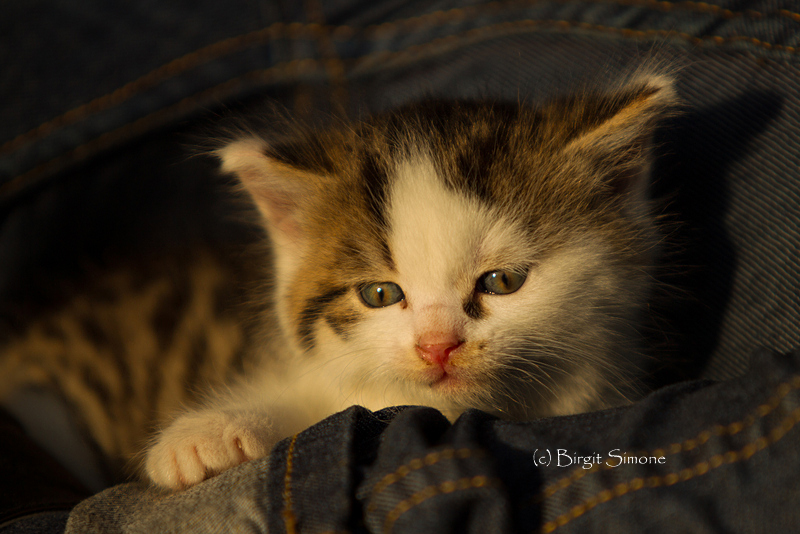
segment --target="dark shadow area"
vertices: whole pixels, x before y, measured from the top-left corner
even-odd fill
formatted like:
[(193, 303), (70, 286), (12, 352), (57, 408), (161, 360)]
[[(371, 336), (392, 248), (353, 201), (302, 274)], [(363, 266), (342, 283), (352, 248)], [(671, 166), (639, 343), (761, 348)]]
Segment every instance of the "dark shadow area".
[(311, 96), (288, 86), (275, 88), (268, 94), (261, 91), (239, 100), (229, 102), (168, 127), (154, 130), (109, 149), (85, 155), (85, 160), (68, 164), (66, 169), (25, 184), (9, 196), (0, 198), (0, 326), (24, 325), (30, 319), (57, 306), (92, 282), (92, 273), (117, 267), (147, 265), (149, 260), (187, 262), (198, 249), (218, 250), (233, 263), (243, 261), (237, 256), (251, 244), (263, 242), (263, 231), (250, 201), (235, 191), (233, 178), (219, 173), (219, 162), (208, 153), (216, 146), (212, 139), (232, 133), (225, 129), (241, 123), (240, 116), (251, 113), (268, 125), (270, 116), (291, 109), (303, 116), (309, 107), (332, 115), (332, 110), (321, 105), (324, 87), (313, 86)]
[(45, 186), (26, 190), (3, 210), (0, 228), (0, 315), (20, 323), (69, 296), (63, 281), (70, 280), (70, 285), (81, 284), (91, 271), (127, 264), (135, 265), (148, 259), (189, 257), (196, 248), (237, 248), (260, 238), (258, 229), (240, 214), (244, 205), (230, 187), (230, 178), (219, 174), (217, 162), (205, 155), (192, 156), (185, 142), (188, 137), (180, 127), (153, 133), (95, 157), (47, 180)]
[(729, 198), (727, 182), (730, 166), (745, 154), (749, 144), (782, 109), (782, 98), (775, 93), (755, 92), (707, 109), (688, 110), (669, 120), (659, 130), (656, 140), (659, 155), (654, 166), (654, 198), (664, 200), (663, 221), (667, 235), (659, 278), (659, 288), (654, 303), (654, 327), (650, 335), (652, 344), (663, 349), (663, 363), (654, 376), (654, 387), (676, 381), (700, 377), (717, 344), (720, 326), (728, 300), (737, 258), (724, 224)]
[(0, 478), (0, 495), (4, 500), (0, 509), (0, 524), (31, 514), (55, 510), (68, 510), (91, 493), (53, 458), (32, 441), (20, 424), (4, 410), (0, 408), (0, 471), (4, 476)]

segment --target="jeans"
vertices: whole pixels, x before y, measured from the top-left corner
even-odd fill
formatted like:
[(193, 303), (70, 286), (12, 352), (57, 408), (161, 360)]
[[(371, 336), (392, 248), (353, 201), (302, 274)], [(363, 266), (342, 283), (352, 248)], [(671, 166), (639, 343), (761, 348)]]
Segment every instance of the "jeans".
[[(506, 2), (354, 0), (292, 2), (140, 1), (114, 5), (98, 0), (6, 3), (0, 10), (0, 267), (0, 319), (21, 322), (56, 299), (40, 279), (77, 273), (83, 260), (216, 243), (247, 242), (251, 234), (231, 217), (211, 161), (185, 156), (210, 125), (266, 99), (299, 115), (347, 113), (353, 117), (423, 97), (508, 99), (534, 102), (590, 82), (613, 82), (647, 59), (672, 69), (684, 109), (658, 129), (654, 195), (666, 199), (674, 246), (660, 280), (667, 293), (681, 294), (658, 308), (661, 321), (650, 335), (652, 346), (665, 347), (662, 368), (653, 385), (700, 378), (720, 383), (682, 382), (620, 411), (511, 424), (470, 412), (452, 426), (431, 409), (407, 408), (371, 414), (355, 407), (280, 445), (267, 460), (251, 463), (189, 491), (208, 507), (240, 511), (213, 516), (273, 530), (550, 531), (714, 530), (740, 532), (797, 527), (791, 481), (795, 468), (794, 389), (782, 396), (781, 382), (792, 388), (797, 358), (785, 355), (800, 345), (800, 182), (798, 176), (800, 89), (797, 64), (800, 3), (757, 2), (521, 1)], [(74, 531), (124, 515), (131, 529), (155, 528), (144, 513), (128, 514), (120, 503), (185, 507), (184, 524), (219, 525), (197, 519), (182, 496), (159, 498), (142, 489), (122, 485), (81, 504), (69, 520)], [(608, 468), (554, 467), (552, 461), (593, 458), (670, 448), (677, 450), (660, 460)], [(213, 487), (260, 489), (254, 499), (220, 499)], [(546, 450), (550, 465), (532, 465)]]
[(421, 407), (390, 408), (376, 413), (355, 406), (279, 443), (268, 458), (250, 462), (182, 492), (165, 496), (139, 483), (119, 485), (80, 503), (70, 514), (67, 533), (133, 532), (427, 532), (601, 532), (608, 533), (671, 532), (795, 532), (800, 524), (800, 485), (796, 484), (800, 461), (800, 352), (785, 356), (763, 351), (755, 353), (750, 374), (724, 382), (689, 381), (662, 388), (634, 405), (606, 411), (520, 423), (502, 421), (479, 411), (466, 412), (452, 425), (437, 410)]

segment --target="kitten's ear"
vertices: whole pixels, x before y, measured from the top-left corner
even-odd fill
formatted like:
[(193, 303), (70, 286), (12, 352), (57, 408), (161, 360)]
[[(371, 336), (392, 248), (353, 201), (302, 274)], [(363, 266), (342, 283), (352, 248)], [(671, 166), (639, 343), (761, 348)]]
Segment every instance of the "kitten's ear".
[(621, 88), (596, 100), (591, 98), (586, 100), (583, 119), (584, 128), (569, 141), (565, 149), (568, 156), (576, 156), (589, 161), (594, 171), (599, 173), (600, 178), (614, 194), (630, 194), (636, 199), (645, 197), (650, 167), (653, 134), (658, 121), (675, 110), (678, 102), (673, 80), (663, 75), (639, 76)]
[(214, 153), (222, 160), (222, 171), (235, 174), (246, 191), (250, 194), (259, 210), (264, 217), (274, 238), (284, 237), (294, 241), (301, 237), (302, 229), (302, 208), (319, 182), (319, 177), (279, 162), (267, 155), (267, 144), (264, 140), (256, 138), (249, 138), (234, 141)]

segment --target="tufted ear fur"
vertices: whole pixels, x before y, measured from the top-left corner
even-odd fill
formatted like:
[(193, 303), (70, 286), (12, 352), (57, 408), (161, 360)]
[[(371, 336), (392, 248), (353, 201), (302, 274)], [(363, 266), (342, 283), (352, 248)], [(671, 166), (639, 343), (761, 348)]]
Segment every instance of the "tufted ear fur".
[(266, 222), (273, 240), (280, 245), (289, 242), (295, 243), (304, 239), (304, 208), (308, 206), (312, 196), (322, 182), (320, 177), (278, 161), (267, 155), (267, 143), (262, 139), (251, 137), (232, 142), (215, 152), (222, 161), (222, 170), (236, 175), (244, 189), (249, 193)]
[(672, 79), (662, 75), (648, 75), (635, 78), (621, 88), (599, 97), (587, 98), (583, 103), (578, 120), (582, 127), (566, 145), (565, 152), (568, 157), (577, 157), (589, 162), (592, 171), (612, 193), (636, 200), (644, 199), (646, 193), (650, 168), (653, 132), (659, 120), (673, 111), (678, 102)]

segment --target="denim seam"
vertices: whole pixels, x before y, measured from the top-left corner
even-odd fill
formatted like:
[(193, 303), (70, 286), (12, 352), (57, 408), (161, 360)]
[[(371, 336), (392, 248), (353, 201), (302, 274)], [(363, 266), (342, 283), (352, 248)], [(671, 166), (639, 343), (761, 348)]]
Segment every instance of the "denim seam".
[(566, 33), (574, 29), (613, 34), (620, 37), (637, 39), (654, 37), (665, 38), (677, 38), (697, 46), (708, 44), (720, 46), (731, 43), (745, 42), (770, 51), (788, 52), (794, 55), (800, 54), (800, 48), (766, 42), (753, 37), (742, 35), (734, 35), (726, 37), (715, 35), (697, 37), (687, 33), (659, 29), (637, 30), (575, 21), (555, 19), (528, 19), (524, 20), (501, 22), (434, 39), (426, 43), (410, 46), (405, 49), (396, 51), (379, 51), (349, 60), (352, 64), (351, 71), (370, 60), (384, 64), (388, 61), (405, 55), (414, 57), (433, 49), (454, 43), (474, 42), (479, 39), (493, 38), (517, 34), (539, 29), (562, 31)]
[[(782, 383), (775, 388), (775, 392), (771, 397), (743, 419), (724, 426), (716, 425), (710, 430), (704, 430), (694, 437), (679, 443), (673, 443), (667, 447), (661, 447), (651, 451), (641, 451), (634, 454), (634, 456), (668, 456), (690, 451), (707, 442), (712, 437), (712, 433), (719, 437), (732, 436), (753, 425), (759, 420), (764, 418), (780, 406), (783, 399), (793, 391), (800, 389), (800, 375), (794, 377), (789, 381)], [(606, 465), (595, 464), (589, 470), (577, 469), (570, 474), (549, 485), (530, 500), (533, 502), (539, 502), (570, 486), (586, 476), (613, 468)]]
[(287, 534), (294, 534), (298, 531), (296, 530), (297, 520), (293, 508), (291, 481), (293, 470), (294, 451), (298, 436), (296, 433), (291, 440), (286, 455), (286, 471), (284, 477), (284, 483), (283, 500), (284, 508), (281, 513)]
[(0, 146), (0, 155), (11, 152), (19, 146), (46, 136), (54, 130), (76, 123), (94, 113), (107, 110), (182, 73), (206, 63), (254, 45), (281, 38), (296, 39), (303, 37), (312, 37), (323, 28), (318, 24), (303, 25), (298, 23), (290, 24), (276, 23), (266, 28), (220, 41), (197, 50), (167, 63), (107, 94), (99, 97), (79, 106), (16, 137)]
[[(539, 0), (496, 2), (470, 8), (458, 8), (360, 28), (345, 25), (329, 26), (315, 22), (309, 24), (276, 22), (266, 28), (213, 43), (171, 61), (155, 69), (111, 92), (72, 109), (0, 145), (0, 155), (9, 153), (20, 146), (46, 136), (54, 130), (73, 124), (94, 113), (109, 109), (179, 74), (211, 61), (247, 48), (281, 38), (292, 39), (313, 38), (320, 42), (326, 37), (339, 39), (346, 38), (362, 33), (366, 39), (375, 38), (396, 28), (411, 33), (431, 19), (434, 26), (442, 26), (456, 20), (464, 20), (491, 12), (499, 12), (504, 9), (534, 4)], [(664, 11), (670, 11), (676, 7), (704, 13), (711, 13), (728, 19), (740, 17), (759, 19), (770, 15), (753, 10), (733, 11), (702, 2), (670, 2), (654, 0), (584, 0), (588, 4), (602, 4), (626, 6), (636, 6)], [(772, 44), (750, 37), (757, 46), (773, 47), (795, 53), (795, 48)], [(783, 9), (775, 13), (800, 23), (800, 14)], [(564, 4), (567, 0), (553, 0)]]
[(304, 6), (308, 20), (319, 24), (328, 31), (318, 32), (316, 37), (320, 56), (325, 61), (324, 65), (330, 81), (331, 89), (330, 100), (344, 116), (348, 99), (348, 83), (345, 64), (338, 52), (333, 40), (333, 31), (330, 30), (331, 26), (326, 24), (323, 7), (320, 0), (306, 0)]
[(175, 103), (148, 114), (134, 121), (102, 134), (78, 146), (23, 173), (0, 185), (0, 198), (10, 196), (16, 190), (24, 187), (24, 183), (62, 163), (80, 161), (92, 153), (112, 146), (120, 140), (136, 134), (137, 130), (146, 131), (150, 128), (163, 124), (162, 116), (182, 113), (197, 107), (197, 102), (213, 99), (243, 83), (258, 81), (263, 82), (282, 75), (288, 76), (308, 71), (320, 65), (318, 60), (302, 59), (276, 65), (267, 69), (255, 70), (185, 98)]
[[(413, 57), (444, 45), (482, 38), (491, 38), (548, 26), (563, 31), (575, 28), (606, 33), (612, 33), (624, 38), (659, 37), (678, 37), (697, 45), (710, 41), (716, 45), (745, 40), (769, 50), (782, 50), (797, 54), (800, 49), (769, 43), (743, 36), (724, 37), (718, 36), (695, 37), (685, 33), (678, 33), (665, 30), (634, 30), (563, 20), (549, 20), (528, 20), (499, 23), (436, 39), (423, 44), (392, 52), (380, 51), (349, 60), (352, 69), (371, 60), (380, 60), (384, 62), (392, 58)], [(228, 88), (247, 81), (261, 81), (280, 71), (306, 72), (309, 67), (325, 65), (325, 61), (309, 58), (304, 58), (249, 72), (183, 99), (175, 103), (92, 139), (7, 181), (0, 186), (0, 198), (10, 195), (27, 181), (47, 172), (54, 166), (84, 159), (81, 153), (107, 147), (135, 132), (137, 127), (162, 124), (158, 118), (161, 114), (178, 112), (184, 108), (191, 109), (194, 102), (225, 92)]]
[[(414, 57), (441, 46), (482, 38), (492, 38), (544, 27), (565, 31), (576, 29), (612, 33), (624, 38), (661, 37), (678, 37), (697, 45), (709, 41), (717, 45), (744, 40), (768, 50), (782, 50), (797, 54), (800, 49), (769, 43), (743, 36), (724, 37), (718, 36), (695, 37), (685, 33), (678, 33), (665, 30), (634, 30), (563, 20), (527, 20), (499, 23), (435, 39), (426, 43), (391, 52), (378, 51), (356, 58), (348, 59), (351, 70), (371, 60), (385, 62), (391, 59), (407, 56)], [(312, 68), (326, 65), (323, 60), (304, 58), (252, 71), (190, 96), (111, 131), (102, 134), (3, 183), (0, 187), (0, 198), (10, 195), (27, 181), (47, 172), (54, 166), (84, 159), (86, 152), (107, 147), (128, 136), (138, 128), (161, 124), (160, 114), (177, 112), (194, 107), (193, 103), (225, 92), (229, 88), (246, 81), (266, 81), (272, 74), (285, 71), (291, 74), (293, 70), (297, 73), (305, 72)]]
[[(387, 33), (412, 32), (423, 26), (441, 26), (456, 21), (461, 21), (489, 14), (496, 14), (510, 8), (519, 8), (542, 3), (542, 0), (498, 1), (480, 5), (439, 11), (399, 20), (373, 25), (369, 25), (362, 28), (344, 25), (333, 27), (332, 32), (336, 38), (352, 38), (360, 32), (368, 39), (380, 37)], [(627, 7), (639, 7), (656, 11), (669, 12), (675, 9), (681, 9), (697, 13), (717, 15), (725, 19), (746, 18), (753, 20), (758, 20), (771, 16), (777, 15), (800, 23), (800, 14), (786, 9), (780, 9), (774, 12), (761, 12), (754, 10), (735, 11), (704, 2), (674, 2), (654, 0), (578, 0), (582, 3), (592, 5), (615, 5)], [(544, 0), (562, 4), (574, 3), (574, 0)]]
[[(747, 9), (740, 11), (732, 10), (704, 2), (685, 1), (679, 2), (674, 2), (659, 0), (620, 0), (616, 1), (612, 0), (608, 1), (604, 0), (585, 0), (590, 3), (603, 3), (636, 6), (667, 12), (677, 8), (698, 13), (708, 13), (716, 15), (726, 19), (742, 18), (746, 18), (754, 20), (759, 20), (772, 15), (776, 15), (790, 19), (796, 22), (800, 22), (800, 14), (786, 9), (779, 9), (773, 12), (762, 12), (755, 10)], [(570, 0), (554, 0), (552, 1), (565, 2)]]
[(431, 485), (415, 493), (408, 498), (401, 501), (387, 514), (384, 520), (383, 532), (387, 533), (391, 532), (396, 521), (405, 513), (427, 500), (438, 495), (452, 493), (477, 488), (484, 488), (500, 486), (502, 482), (498, 479), (479, 475), (478, 476), (466, 477), (456, 480), (451, 480), (436, 484)]
[(800, 422), (800, 408), (796, 408), (785, 418), (768, 432), (769, 437), (761, 436), (738, 450), (730, 450), (724, 453), (718, 454), (691, 467), (683, 469), (679, 472), (673, 472), (663, 476), (637, 477), (629, 481), (616, 484), (613, 489), (605, 489), (570, 509), (570, 511), (543, 525), (540, 531), (548, 534), (552, 532), (587, 513), (598, 505), (622, 496), (642, 489), (669, 486), (704, 475), (724, 465), (728, 465), (750, 459), (754, 455), (779, 441), (793, 428)]
[(372, 501), (367, 508), (368, 513), (374, 511), (377, 505), (374, 499), (391, 485), (401, 480), (414, 471), (434, 465), (443, 460), (460, 459), (464, 459), (472, 457), (479, 457), (484, 455), (484, 451), (480, 449), (474, 449), (462, 448), (458, 449), (448, 448), (441, 451), (429, 453), (423, 457), (418, 457), (400, 466), (392, 473), (388, 474), (381, 479), (370, 492), (370, 500)]

